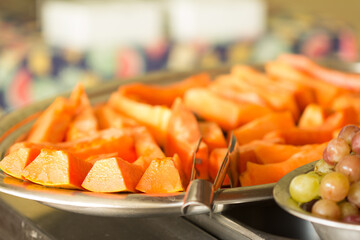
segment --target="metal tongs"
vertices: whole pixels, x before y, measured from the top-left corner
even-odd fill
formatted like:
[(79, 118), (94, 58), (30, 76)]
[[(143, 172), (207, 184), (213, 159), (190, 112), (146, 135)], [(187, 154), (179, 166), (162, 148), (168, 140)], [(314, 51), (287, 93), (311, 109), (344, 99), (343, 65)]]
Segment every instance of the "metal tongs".
[(198, 152), (200, 144), (202, 139), (200, 138), (196, 148), (194, 152), (192, 170), (191, 175), (190, 182), (185, 194), (184, 198), (184, 202), (181, 209), (183, 215), (189, 215), (197, 213), (213, 212), (214, 193), (221, 187), (225, 177), (227, 173), (230, 179), (230, 183), (231, 187), (235, 186), (234, 180), (232, 176), (231, 172), (229, 168), (231, 156), (235, 154), (235, 148), (237, 144), (236, 138), (231, 132), (231, 136), (226, 154), (218, 171), (214, 183), (203, 179), (195, 179), (197, 174), (196, 169), (196, 153)]

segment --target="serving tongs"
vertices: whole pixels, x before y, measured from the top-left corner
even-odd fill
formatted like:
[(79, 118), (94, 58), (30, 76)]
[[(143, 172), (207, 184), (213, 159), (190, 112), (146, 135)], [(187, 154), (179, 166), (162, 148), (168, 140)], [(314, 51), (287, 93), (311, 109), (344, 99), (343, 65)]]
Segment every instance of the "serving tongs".
[(230, 186), (234, 188), (235, 184), (231, 172), (229, 168), (230, 160), (236, 153), (235, 149), (237, 144), (236, 138), (231, 132), (231, 136), (226, 154), (218, 171), (214, 183), (203, 179), (196, 179), (197, 174), (196, 165), (197, 158), (196, 157), (196, 153), (198, 152), (200, 144), (202, 139), (200, 138), (198, 142), (197, 146), (194, 152), (193, 160), (192, 169), (189, 186), (186, 191), (184, 198), (184, 202), (181, 209), (183, 215), (189, 215), (200, 212), (203, 213), (207, 212), (212, 213), (213, 209), (214, 194), (221, 187), (225, 177), (228, 173), (230, 181)]

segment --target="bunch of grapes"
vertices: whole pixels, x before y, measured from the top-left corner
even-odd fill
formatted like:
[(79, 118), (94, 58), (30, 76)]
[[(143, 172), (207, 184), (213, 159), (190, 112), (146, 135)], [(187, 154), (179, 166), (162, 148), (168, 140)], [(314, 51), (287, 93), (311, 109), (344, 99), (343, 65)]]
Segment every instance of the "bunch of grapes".
[(360, 216), (359, 212), (360, 204), (360, 128), (354, 125), (346, 125), (340, 132), (337, 138), (331, 140), (324, 151), (323, 158), (316, 163), (314, 170), (305, 174), (298, 175), (291, 181), (289, 189), (291, 197), (300, 204), (303, 209), (312, 213), (313, 215), (333, 220), (341, 221), (356, 224), (360, 224)]

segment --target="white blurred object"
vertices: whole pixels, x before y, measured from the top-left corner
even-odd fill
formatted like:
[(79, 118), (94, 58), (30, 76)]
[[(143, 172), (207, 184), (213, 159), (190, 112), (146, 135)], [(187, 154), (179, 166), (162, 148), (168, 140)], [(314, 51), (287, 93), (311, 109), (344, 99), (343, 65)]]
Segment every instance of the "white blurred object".
[(169, 24), (170, 37), (175, 41), (182, 42), (203, 41), (211, 43), (219, 43), (237, 40), (243, 40), (254, 39), (264, 32), (266, 25), (266, 6), (265, 1), (261, 0), (170, 0), (168, 5), (169, 9)]
[(124, 45), (137, 46), (135, 45), (145, 46), (164, 38), (162, 3), (155, 1), (75, 1), (46, 0), (41, 5), (41, 20), (42, 32), (46, 42), (52, 45), (62, 47), (69, 47), (84, 50), (92, 48), (112, 48)]

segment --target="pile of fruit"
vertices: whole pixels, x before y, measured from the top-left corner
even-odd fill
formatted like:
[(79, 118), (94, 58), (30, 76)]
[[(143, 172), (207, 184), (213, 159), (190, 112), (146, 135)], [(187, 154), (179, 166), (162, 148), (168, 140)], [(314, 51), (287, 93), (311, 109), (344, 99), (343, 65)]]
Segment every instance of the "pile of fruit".
[[(236, 65), (227, 73), (212, 78), (206, 73), (194, 75), (173, 84), (163, 85), (150, 85), (139, 83), (133, 83), (121, 86), (111, 94), (106, 102), (92, 106), (83, 86), (79, 84), (68, 98), (59, 97), (46, 109), (38, 114), (35, 122), (28, 134), (12, 145), (0, 163), (1, 170), (13, 177), (51, 187), (72, 188), (100, 192), (126, 192), (167, 193), (184, 191), (189, 182), (194, 152), (200, 138), (199, 150), (196, 154), (196, 168), (200, 178), (213, 181), (227, 150), (229, 132), (233, 133), (237, 140), (238, 157), (231, 159), (230, 165), (231, 177), (236, 186), (250, 186), (275, 182), (292, 170), (303, 165), (321, 158), (328, 143), (339, 133), (340, 129), (349, 124), (358, 124), (360, 117), (359, 98), (357, 94), (360, 90), (360, 76), (325, 68), (302, 56), (296, 55), (285, 55), (265, 64), (265, 72), (246, 65)], [(228, 176), (222, 185), (228, 186), (230, 181)]]
[(324, 151), (323, 158), (317, 162), (313, 171), (296, 176), (290, 183), (289, 191), (292, 198), (298, 202), (305, 210), (310, 212), (316, 216), (336, 220), (352, 223), (360, 224), (360, 217), (359, 213), (360, 201), (360, 127), (353, 125), (346, 125), (340, 132), (337, 138), (332, 139), (328, 144)]

